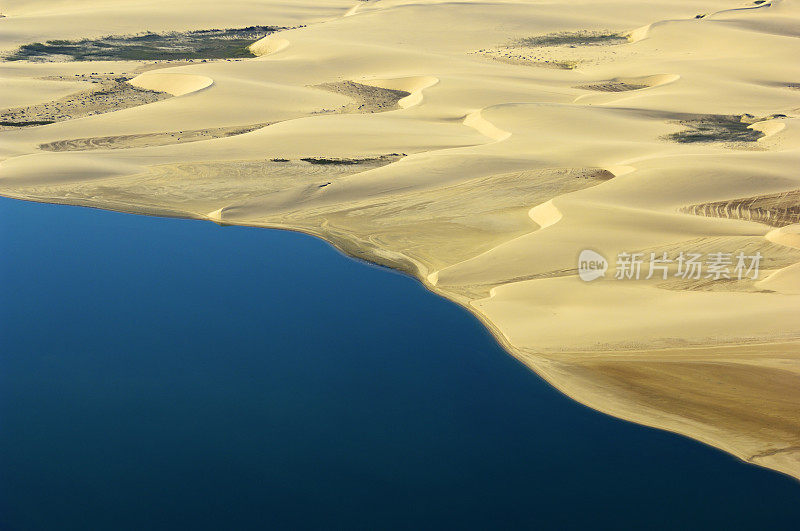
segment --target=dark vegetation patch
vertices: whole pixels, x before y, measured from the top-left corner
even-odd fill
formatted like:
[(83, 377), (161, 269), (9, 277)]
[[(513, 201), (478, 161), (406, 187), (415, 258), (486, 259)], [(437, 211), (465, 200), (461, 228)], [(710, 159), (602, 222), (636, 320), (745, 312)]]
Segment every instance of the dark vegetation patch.
[(300, 160), (316, 165), (352, 165), (362, 163), (371, 162), (376, 159), (359, 159), (337, 158), (317, 158), (307, 157), (305, 158), (301, 158)]
[(47, 125), (55, 122), (51, 120), (40, 120), (38, 121), (25, 121), (21, 122), (7, 121), (0, 121), (0, 127), (21, 127), (36, 126)]
[(127, 82), (125, 76), (92, 74), (89, 78), (83, 75), (74, 78), (89, 81), (97, 87), (93, 89), (69, 95), (52, 101), (0, 111), (0, 129), (7, 127), (18, 127), (28, 125), (41, 125), (110, 112), (155, 102), (170, 97), (169, 94), (138, 88)]
[(381, 155), (380, 157), (362, 158), (339, 158), (317, 157), (310, 157), (302, 158), (299, 160), (316, 165), (346, 165), (369, 164), (396, 160), (402, 158), (404, 154), (393, 153), (386, 155)]
[[(377, 156), (379, 157), (351, 158), (325, 157), (304, 157), (299, 159), (299, 161), (314, 165), (323, 166), (329, 165), (332, 166), (339, 166), (379, 164), (387, 164), (405, 157), (406, 153), (393, 153)], [(293, 159), (279, 157), (270, 159), (272, 163), (290, 163)]]
[(754, 142), (765, 135), (761, 132), (750, 128), (748, 126), (760, 120), (773, 118), (774, 116), (761, 119), (755, 119), (750, 115), (706, 115), (696, 118), (678, 121), (678, 123), (688, 128), (684, 130), (667, 135), (666, 139), (680, 143), (738, 142)]
[(600, 168), (592, 169), (591, 168), (585, 170), (573, 172), (575, 178), (580, 179), (594, 180), (605, 181), (613, 179), (616, 176), (608, 170)]
[[(296, 160), (317, 166), (353, 166), (359, 164), (388, 164), (401, 159), (407, 155), (404, 153), (388, 153), (385, 155), (381, 155), (377, 157), (351, 158), (341, 157), (303, 157)], [(281, 157), (277, 157), (269, 161), (283, 163), (292, 162), (292, 159), (288, 159)]]
[(149, 32), (137, 35), (109, 36), (93, 39), (69, 40), (51, 40), (44, 43), (25, 44), (5, 58), (10, 61), (25, 60), (53, 61), (66, 59), (76, 61), (147, 60), (221, 59), (230, 58), (245, 58), (254, 56), (248, 46), (267, 35), (284, 28), (269, 26), (251, 26), (245, 28), (200, 30), (184, 32), (155, 33)]
[(617, 33), (601, 32), (577, 31), (579, 32), (559, 32), (524, 38), (513, 41), (512, 45), (524, 47), (572, 46), (603, 45), (621, 44), (627, 42), (627, 38)]
[(619, 92), (639, 90), (650, 87), (648, 86), (650, 85), (633, 83), (610, 81), (601, 83), (581, 85), (574, 88), (604, 92)]
[(400, 100), (411, 94), (405, 91), (384, 88), (348, 81), (323, 83), (312, 87), (318, 88), (346, 96), (353, 99), (352, 103), (344, 106), (336, 111), (323, 110), (318, 113), (334, 112), (347, 113), (368, 113), (383, 112), (397, 108)]

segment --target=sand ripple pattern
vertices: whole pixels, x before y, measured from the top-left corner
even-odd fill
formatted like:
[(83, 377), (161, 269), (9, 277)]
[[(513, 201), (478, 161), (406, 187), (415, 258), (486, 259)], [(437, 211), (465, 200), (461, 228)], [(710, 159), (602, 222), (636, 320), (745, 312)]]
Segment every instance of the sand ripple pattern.
[(765, 224), (775, 227), (780, 227), (800, 223), (800, 190), (793, 190), (786, 192), (705, 203), (685, 207), (681, 210), (687, 213), (704, 216), (751, 221)]
[(44, 151), (60, 152), (65, 151), (81, 151), (141, 148), (186, 143), (233, 136), (247, 133), (271, 125), (270, 123), (260, 123), (243, 126), (237, 126), (195, 130), (166, 132), (81, 138), (62, 140), (42, 144), (38, 147)]

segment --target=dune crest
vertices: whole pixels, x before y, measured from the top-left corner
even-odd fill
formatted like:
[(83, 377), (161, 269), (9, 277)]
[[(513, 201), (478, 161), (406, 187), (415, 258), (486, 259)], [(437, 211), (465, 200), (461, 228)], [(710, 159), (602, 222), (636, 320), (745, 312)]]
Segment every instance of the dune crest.
[(289, 47), (291, 43), (286, 39), (275, 36), (267, 36), (249, 46), (249, 50), (255, 55), (261, 57), (275, 54)]
[(181, 96), (202, 90), (211, 87), (214, 82), (212, 78), (205, 76), (191, 74), (177, 73), (151, 72), (147, 72), (137, 76), (130, 81), (131, 85), (144, 89), (160, 92), (165, 92), (174, 96)]
[(543, 229), (553, 225), (559, 222), (563, 216), (560, 210), (553, 204), (553, 200), (550, 200), (542, 204), (535, 206), (530, 210), (529, 215), (534, 222), (535, 222)]
[(497, 142), (505, 140), (511, 136), (511, 133), (500, 129), (482, 116), (482, 110), (478, 110), (467, 114), (463, 121), (464, 125), (474, 129), (483, 135)]
[(399, 100), (398, 105), (404, 109), (418, 105), (423, 101), (423, 91), (428, 88), (435, 86), (439, 82), (438, 78), (431, 76), (409, 76), (400, 78), (388, 79), (371, 79), (365, 82), (373, 86), (393, 90), (408, 92), (409, 95)]

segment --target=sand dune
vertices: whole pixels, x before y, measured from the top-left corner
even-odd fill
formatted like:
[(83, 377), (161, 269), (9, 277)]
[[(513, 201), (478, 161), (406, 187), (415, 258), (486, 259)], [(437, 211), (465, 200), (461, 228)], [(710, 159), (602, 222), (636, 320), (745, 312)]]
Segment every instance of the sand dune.
[[(0, 51), (10, 53), (26, 44), (51, 40), (259, 25), (286, 28), (249, 45), (254, 58), (173, 63), (117, 62), (2, 62), (3, 120), (54, 121), (49, 125), (11, 126), (0, 132), (0, 193), (10, 197), (304, 231), (329, 240), (346, 253), (409, 272), (435, 292), (465, 306), (486, 324), (509, 351), (574, 399), (612, 415), (688, 435), (747, 460), (800, 478), (800, 335), (795, 314), (800, 306), (799, 177), (800, 155), (800, 1), (775, 0), (757, 5), (729, 0), (536, 2), (405, 0), (315, 0), (213, 3), (172, 0), (160, 3), (38, 0), (6, 3)], [(761, 256), (759, 278), (726, 276), (682, 277), (675, 260), (649, 279), (649, 257), (685, 253)], [(83, 80), (112, 73), (140, 74), (105, 108), (55, 113), (53, 102), (85, 99), (93, 87)], [(587, 283), (579, 279), (578, 255), (586, 249), (602, 254), (609, 264), (605, 277)], [(626, 252), (643, 256), (641, 278), (616, 279)], [(153, 96), (147, 102), (133, 90)]]
[(371, 84), (358, 83), (351, 81), (333, 82), (320, 84), (314, 87), (352, 98), (353, 102), (336, 110), (342, 113), (365, 113), (384, 112), (399, 107), (399, 102), (411, 95), (409, 92), (376, 86)]
[[(170, 92), (157, 85), (148, 86), (137, 84), (135, 79), (128, 82), (125, 76), (98, 75), (94, 73), (75, 77), (76, 81), (87, 81), (97, 87), (84, 91), (70, 94), (54, 100), (8, 109), (0, 113), (0, 130), (42, 125), (125, 109), (159, 101), (168, 97)], [(70, 79), (61, 77), (56, 80)]]
[(420, 104), (423, 99), (423, 91), (428, 88), (436, 85), (439, 81), (436, 77), (430, 76), (409, 76), (405, 77), (390, 79), (372, 79), (368, 81), (369, 85), (396, 91), (401, 91), (409, 94), (396, 103), (404, 109)]
[(693, 214), (734, 219), (744, 219), (748, 221), (753, 221), (777, 227), (800, 223), (800, 190), (792, 190), (783, 193), (773, 194), (694, 205), (685, 208), (684, 210)]
[(265, 56), (273, 54), (285, 49), (290, 46), (290, 42), (288, 40), (278, 37), (268, 36), (252, 44), (249, 48), (254, 55), (259, 56)]
[(216, 138), (233, 136), (250, 132), (271, 125), (268, 123), (184, 131), (175, 131), (160, 133), (151, 133), (95, 137), (60, 140), (42, 144), (38, 147), (45, 151), (84, 151), (104, 149), (125, 149), (157, 146), (199, 141)]
[(214, 81), (211, 77), (190, 74), (153, 72), (147, 72), (137, 76), (130, 81), (130, 85), (146, 90), (167, 93), (173, 96), (181, 96), (202, 90), (212, 86)]

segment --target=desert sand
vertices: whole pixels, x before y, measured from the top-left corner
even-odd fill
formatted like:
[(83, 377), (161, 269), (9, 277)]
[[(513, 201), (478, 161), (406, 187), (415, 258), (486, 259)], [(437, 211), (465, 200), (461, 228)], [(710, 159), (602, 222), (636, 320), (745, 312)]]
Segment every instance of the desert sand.
[[(282, 28), (251, 44), (252, 58), (173, 61), (72, 61), (68, 57), (0, 62), (0, 97), (4, 126), (0, 132), (0, 194), (13, 198), (303, 231), (329, 241), (346, 253), (410, 273), (435, 292), (473, 311), (511, 353), (567, 395), (601, 412), (689, 436), (751, 462), (800, 478), (800, 150), (800, 0), (754, 2), (731, 0), (563, 0), (541, 1), (327, 0), (261, 1), (8, 0), (0, 22), (0, 52), (8, 55), (28, 43), (162, 32), (269, 26)], [(673, 257), (683, 252), (761, 255), (759, 278), (681, 278), (674, 263), (653, 278), (614, 279), (620, 253), (664, 254)], [(586, 283), (578, 277), (578, 256), (585, 248), (600, 253), (610, 261), (605, 277)]]

